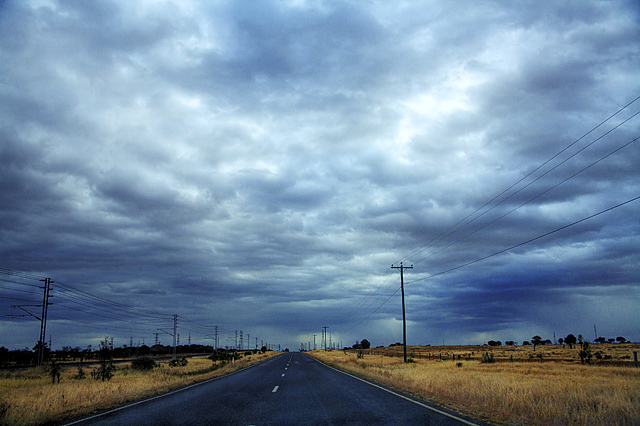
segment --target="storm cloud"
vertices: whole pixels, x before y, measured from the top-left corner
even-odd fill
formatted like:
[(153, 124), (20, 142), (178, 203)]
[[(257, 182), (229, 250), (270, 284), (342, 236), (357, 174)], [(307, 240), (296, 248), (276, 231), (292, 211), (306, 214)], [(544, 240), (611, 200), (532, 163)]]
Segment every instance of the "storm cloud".
[(637, 308), (640, 304), (640, 200), (640, 125), (640, 28), (637, 2), (388, 2), (274, 1), (86, 2), (35, 0), (0, 3), (0, 269), (0, 344), (12, 349), (35, 345), (39, 324), (31, 317), (6, 317), (24, 312), (12, 306), (42, 303), (39, 278), (53, 278), (48, 327), (55, 347), (93, 344), (107, 334), (119, 345), (152, 337), (159, 328), (170, 328), (173, 314), (179, 314), (181, 339), (210, 344), (215, 325), (228, 346), (238, 329), (256, 338), (296, 349), (327, 325), (334, 341), (349, 345), (366, 337), (375, 347), (402, 340), (399, 273), (390, 264), (414, 264), (405, 274), (409, 344), (482, 343), (490, 339), (523, 341), (538, 333), (545, 339), (581, 333), (591, 338), (594, 323), (602, 336), (640, 340)]

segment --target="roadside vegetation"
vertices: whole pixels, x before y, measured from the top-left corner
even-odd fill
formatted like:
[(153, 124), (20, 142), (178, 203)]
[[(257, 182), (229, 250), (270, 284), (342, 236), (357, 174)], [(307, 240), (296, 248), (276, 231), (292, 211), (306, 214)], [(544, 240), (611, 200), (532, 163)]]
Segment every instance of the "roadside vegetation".
[(158, 360), (146, 355), (125, 363), (114, 364), (108, 354), (103, 354), (98, 364), (89, 366), (73, 366), (52, 362), (42, 366), (10, 371), (0, 372), (0, 425), (40, 425), (86, 415), (165, 392), (177, 388), (224, 375), (266, 360), (280, 353), (271, 351), (243, 351), (239, 352), (218, 350), (209, 355), (193, 358), (179, 357), (175, 360)]
[[(330, 365), (406, 393), (475, 418), (502, 425), (636, 425), (640, 416), (640, 368), (634, 368), (633, 351), (640, 351), (640, 344), (625, 343), (619, 344), (577, 345), (571, 348), (566, 345), (537, 345), (534, 352), (533, 345), (506, 347), (474, 346), (408, 347), (408, 363), (403, 363), (402, 345), (368, 350), (357, 349), (326, 351), (313, 351), (309, 354)], [(591, 351), (588, 363), (584, 351)]]

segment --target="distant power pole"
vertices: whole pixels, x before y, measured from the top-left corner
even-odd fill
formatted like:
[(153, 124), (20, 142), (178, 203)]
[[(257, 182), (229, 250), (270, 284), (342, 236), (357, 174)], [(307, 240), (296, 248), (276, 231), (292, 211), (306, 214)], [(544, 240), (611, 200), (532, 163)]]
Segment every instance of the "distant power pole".
[(155, 345), (158, 345), (159, 343), (159, 333), (158, 332), (154, 333), (155, 335)]
[(404, 285), (403, 278), (403, 271), (406, 269), (413, 269), (413, 264), (409, 267), (403, 266), (402, 261), (398, 267), (391, 265), (391, 269), (399, 269), (401, 276), (401, 282), (402, 304), (403, 326), (403, 336), (404, 358), (404, 362), (407, 363), (407, 358), (406, 335), (406, 326), (405, 303)]
[(243, 330), (240, 330), (240, 335), (239, 333), (240, 338), (239, 342), (240, 346), (239, 348), (240, 350), (244, 350), (243, 335)]
[(174, 313), (173, 318), (173, 323), (174, 321), (173, 330), (173, 352), (172, 359), (176, 359), (176, 349), (177, 335), (178, 315)]
[(214, 326), (215, 337), (214, 342), (214, 346), (217, 351), (218, 347), (218, 326)]
[(313, 350), (316, 350), (316, 336), (314, 333), (313, 338)]
[(324, 349), (326, 352), (327, 348), (327, 341), (326, 343), (327, 337), (327, 333), (326, 329), (330, 327), (326, 326), (324, 326), (322, 327), (323, 331), (323, 339)]
[(50, 284), (54, 282), (50, 278), (46, 278), (43, 280), (39, 280), (44, 282), (44, 287), (40, 287), (44, 289), (41, 322), (40, 344), (38, 358), (38, 365), (42, 365), (44, 362), (44, 349), (46, 342), (46, 329), (47, 315), (49, 302), (48, 302), (50, 295)]

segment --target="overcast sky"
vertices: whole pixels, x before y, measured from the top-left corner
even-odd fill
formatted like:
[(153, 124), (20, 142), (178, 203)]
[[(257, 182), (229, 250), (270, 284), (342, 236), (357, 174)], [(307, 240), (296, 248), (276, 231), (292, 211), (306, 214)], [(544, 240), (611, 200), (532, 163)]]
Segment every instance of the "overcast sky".
[(41, 277), (54, 280), (46, 330), (54, 347), (95, 345), (104, 336), (114, 337), (116, 346), (133, 343), (171, 343), (172, 314), (177, 314), (180, 343), (210, 343), (217, 325), (222, 346), (235, 344), (235, 330), (243, 330), (244, 337), (297, 349), (327, 327), (333, 342), (350, 345), (366, 337), (374, 346), (402, 341), (400, 272), (389, 267), (404, 262), (406, 299), (408, 344), (481, 344), (489, 340), (529, 340), (535, 334), (551, 340), (573, 333), (592, 339), (597, 335), (640, 341), (640, 199), (640, 181), (640, 116), (640, 43), (640, 7), (636, 1), (495, 1), (86, 1), (0, 1), (0, 345), (12, 349), (34, 346), (41, 326), (36, 318), (4, 316), (41, 312), (27, 304), (42, 304)]

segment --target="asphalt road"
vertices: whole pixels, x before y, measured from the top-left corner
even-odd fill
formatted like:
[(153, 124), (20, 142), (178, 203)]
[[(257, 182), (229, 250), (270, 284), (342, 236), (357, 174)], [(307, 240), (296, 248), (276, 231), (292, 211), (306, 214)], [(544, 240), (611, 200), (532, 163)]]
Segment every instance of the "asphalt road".
[(464, 418), (364, 381), (329, 367), (304, 354), (295, 352), (283, 354), (265, 362), (239, 372), (105, 412), (98, 415), (67, 423), (81, 425), (300, 425), (464, 425), (483, 423)]

